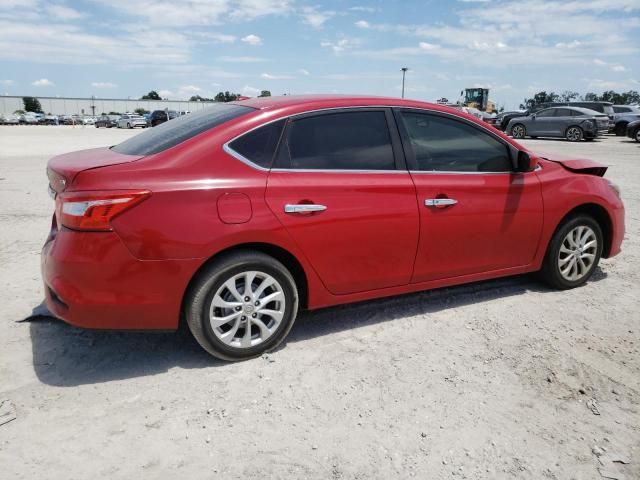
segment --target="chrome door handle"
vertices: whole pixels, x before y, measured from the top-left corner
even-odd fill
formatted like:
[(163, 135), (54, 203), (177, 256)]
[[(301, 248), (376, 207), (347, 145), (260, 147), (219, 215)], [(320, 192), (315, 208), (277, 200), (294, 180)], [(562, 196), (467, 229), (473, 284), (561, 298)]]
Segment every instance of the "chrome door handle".
[(424, 204), (428, 207), (442, 207), (454, 205), (458, 203), (457, 200), (450, 198), (436, 198), (434, 199), (425, 199)]
[(313, 204), (286, 204), (284, 207), (284, 212), (290, 214), (301, 214), (306, 213), (321, 212), (327, 210), (327, 208), (325, 205)]

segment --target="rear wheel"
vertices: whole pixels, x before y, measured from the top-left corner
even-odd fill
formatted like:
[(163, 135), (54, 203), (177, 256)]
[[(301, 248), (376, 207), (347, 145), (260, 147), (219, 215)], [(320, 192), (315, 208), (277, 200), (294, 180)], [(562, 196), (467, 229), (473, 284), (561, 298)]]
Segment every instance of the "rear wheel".
[(552, 238), (547, 251), (541, 272), (542, 278), (551, 286), (560, 289), (567, 289), (574, 288), (583, 284), (590, 278), (600, 259), (603, 247), (603, 235), (599, 224), (591, 217), (587, 215), (577, 215), (560, 226)]
[(512, 127), (511, 132), (511, 136), (516, 139), (523, 139), (526, 135), (526, 130), (524, 125), (520, 124), (516, 124)]
[(127, 123), (127, 128), (130, 129), (131, 128), (131, 124), (129, 123)]
[(624, 136), (626, 132), (627, 123), (620, 123), (616, 125), (614, 129), (614, 132), (616, 136)]
[(634, 134), (634, 139), (637, 141), (635, 142), (640, 142), (640, 127), (638, 130), (637, 128)]
[(568, 141), (575, 142), (581, 141), (583, 138), (583, 132), (581, 128), (577, 126), (572, 126), (567, 129), (565, 136)]
[(282, 342), (292, 327), (298, 311), (298, 293), (294, 279), (284, 265), (275, 259), (260, 252), (246, 250), (232, 253), (216, 260), (197, 277), (185, 297), (185, 318), (194, 337), (203, 348), (212, 355), (223, 360), (235, 361), (252, 358), (274, 348)]

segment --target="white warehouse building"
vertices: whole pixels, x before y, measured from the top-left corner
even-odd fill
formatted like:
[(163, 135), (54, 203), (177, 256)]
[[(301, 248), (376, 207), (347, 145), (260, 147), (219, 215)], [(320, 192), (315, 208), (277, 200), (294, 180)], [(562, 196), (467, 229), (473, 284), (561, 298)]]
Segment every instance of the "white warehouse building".
[[(161, 110), (189, 111), (193, 112), (214, 104), (216, 102), (199, 102), (168, 100), (109, 99), (99, 98), (43, 97), (37, 96), (44, 114), (61, 115), (84, 115), (97, 116), (103, 113), (115, 112), (119, 113), (132, 112), (140, 107), (148, 111)], [(0, 115), (11, 115), (17, 110), (24, 110), (23, 96), (0, 96)]]

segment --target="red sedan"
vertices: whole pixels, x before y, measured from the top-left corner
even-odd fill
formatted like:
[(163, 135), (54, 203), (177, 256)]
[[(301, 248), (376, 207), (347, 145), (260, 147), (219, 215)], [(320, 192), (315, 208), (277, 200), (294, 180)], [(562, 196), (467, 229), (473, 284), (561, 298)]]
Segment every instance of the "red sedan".
[(617, 187), (603, 178), (607, 167), (588, 160), (545, 158), (531, 152), (487, 124), (457, 110), (433, 104), (390, 98), (308, 96), (257, 99), (219, 105), (168, 122), (112, 147), (82, 151), (52, 158), (47, 166), (51, 192), (56, 204), (51, 231), (41, 254), (47, 306), (57, 317), (79, 327), (107, 329), (175, 329), (185, 320), (199, 343), (212, 355), (229, 361), (253, 357), (280, 344), (292, 327), (298, 311), (535, 271), (556, 289), (574, 288), (588, 281), (601, 258), (619, 254), (624, 231), (624, 210)]

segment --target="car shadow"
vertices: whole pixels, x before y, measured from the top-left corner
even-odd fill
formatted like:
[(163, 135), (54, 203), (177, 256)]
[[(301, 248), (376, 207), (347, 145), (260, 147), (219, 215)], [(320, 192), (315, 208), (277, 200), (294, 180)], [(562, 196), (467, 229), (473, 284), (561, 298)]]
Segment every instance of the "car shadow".
[[(197, 368), (227, 367), (231, 364), (217, 360), (205, 353), (186, 329), (168, 333), (95, 331), (76, 328), (52, 317), (42, 304), (33, 309), (33, 314), (25, 320), (30, 324), (34, 370), (39, 380), (48, 385), (66, 387), (107, 382), (162, 373), (174, 368), (190, 369)], [(411, 316), (433, 313), (470, 304), (480, 303), (530, 292), (552, 292), (531, 275), (518, 276), (451, 287), (328, 308), (311, 312), (302, 312), (283, 346), (342, 331)], [(606, 274), (598, 267), (590, 280), (596, 282), (606, 278)]]

